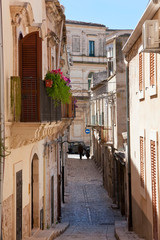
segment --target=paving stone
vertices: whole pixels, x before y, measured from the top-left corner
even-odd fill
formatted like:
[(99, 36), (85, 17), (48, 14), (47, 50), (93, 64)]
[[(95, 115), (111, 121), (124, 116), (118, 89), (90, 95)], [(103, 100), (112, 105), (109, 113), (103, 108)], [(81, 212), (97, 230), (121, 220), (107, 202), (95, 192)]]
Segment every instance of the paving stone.
[(115, 224), (115, 235), (117, 239), (118, 240), (135, 240), (133, 239), (140, 240), (144, 240), (143, 238), (139, 238), (138, 235), (137, 235), (133, 232), (132, 231), (128, 231), (127, 226), (127, 222), (125, 221), (116, 221)]
[(74, 239), (81, 240), (81, 239), (86, 240), (115, 240), (114, 231), (114, 226), (115, 220), (123, 219), (120, 214), (119, 210), (111, 208), (112, 202), (103, 186), (102, 175), (99, 170), (96, 166), (93, 160), (81, 159), (82, 161), (77, 158), (73, 159), (68, 159), (67, 169), (68, 175), (68, 184), (65, 190), (65, 204), (62, 205), (62, 221), (69, 221), (70, 227), (63, 234), (59, 236), (56, 240), (70, 240)]

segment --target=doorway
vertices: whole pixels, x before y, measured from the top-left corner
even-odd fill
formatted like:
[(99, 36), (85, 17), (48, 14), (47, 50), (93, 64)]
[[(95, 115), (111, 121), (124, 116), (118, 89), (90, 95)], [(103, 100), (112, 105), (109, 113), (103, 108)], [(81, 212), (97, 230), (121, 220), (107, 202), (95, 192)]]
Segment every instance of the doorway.
[(40, 227), (39, 226), (39, 160), (37, 155), (35, 154), (32, 160), (31, 169), (31, 229)]
[(54, 176), (52, 176), (51, 179), (51, 224), (54, 224)]
[(21, 170), (17, 172), (16, 173), (16, 240), (21, 240), (22, 238), (22, 170)]

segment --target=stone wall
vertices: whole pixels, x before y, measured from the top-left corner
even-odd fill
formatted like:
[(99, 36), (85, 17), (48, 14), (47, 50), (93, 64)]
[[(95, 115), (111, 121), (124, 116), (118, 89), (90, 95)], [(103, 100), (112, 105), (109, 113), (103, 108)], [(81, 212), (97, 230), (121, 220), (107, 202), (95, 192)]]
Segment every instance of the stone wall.
[(3, 240), (10, 240), (14, 239), (13, 236), (14, 236), (13, 231), (13, 208), (14, 210), (13, 205), (13, 195), (11, 195), (11, 196), (7, 198), (7, 199), (3, 201), (3, 212), (2, 219), (3, 223), (2, 226), (3, 236)]
[(23, 209), (23, 221), (22, 219), (23, 225), (22, 224), (23, 231), (22, 229), (23, 233), (23, 237), (28, 236), (29, 236), (30, 232), (30, 204), (26, 205)]

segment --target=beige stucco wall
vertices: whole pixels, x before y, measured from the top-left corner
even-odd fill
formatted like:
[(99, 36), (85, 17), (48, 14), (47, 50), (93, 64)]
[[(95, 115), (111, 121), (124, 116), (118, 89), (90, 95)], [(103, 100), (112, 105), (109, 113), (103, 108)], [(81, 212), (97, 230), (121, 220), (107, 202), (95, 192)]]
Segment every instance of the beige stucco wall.
[[(144, 53), (145, 57), (144, 64), (144, 91), (144, 99), (140, 100), (139, 97), (139, 87), (138, 64), (138, 50), (141, 45), (141, 37), (137, 42), (134, 46), (133, 56), (129, 64), (129, 72), (130, 106), (130, 114), (131, 154), (131, 158), (132, 164), (131, 168), (132, 184), (133, 210), (133, 227), (141, 236), (145, 236), (148, 240), (152, 238), (152, 193), (151, 170), (150, 145), (150, 137), (153, 131), (156, 131), (158, 135), (157, 140), (158, 147), (159, 149), (160, 133), (159, 128), (160, 110), (159, 112), (160, 104), (160, 90), (159, 86), (160, 78), (160, 72), (159, 68), (160, 62), (160, 57), (157, 53), (157, 95), (151, 97), (150, 94), (149, 84), (150, 86), (149, 77), (149, 53)], [(145, 139), (145, 191), (141, 188), (140, 183), (140, 146), (139, 139), (144, 133)], [(159, 150), (158, 148), (157, 156), (157, 160), (158, 170), (157, 168), (158, 184), (159, 182)], [(159, 218), (159, 210), (160, 198), (158, 197), (158, 220)], [(143, 221), (145, 224), (145, 228), (141, 228)], [(159, 183), (158, 185), (158, 195), (159, 197)], [(158, 225), (159, 228), (160, 221)]]
[[(60, 137), (66, 127), (64, 123), (62, 131), (61, 126), (55, 126), (55, 129), (48, 130), (48, 125), (46, 124), (42, 136), (40, 132), (42, 127), (40, 123), (37, 123), (37, 130), (34, 123), (22, 123), (12, 123), (13, 118), (10, 108), (10, 76), (19, 75), (18, 48), (18, 38), (21, 32), (23, 37), (32, 31), (35, 31), (39, 28), (33, 28), (29, 25), (24, 8), (19, 22), (12, 24), (12, 10), (14, 13), (14, 9), (10, 9), (10, 5), (19, 5), (24, 4), (24, 1), (6, 0), (2, 1), (3, 25), (3, 40), (4, 62), (4, 94), (5, 116), (5, 145), (10, 155), (5, 157), (4, 171), (3, 194), (3, 240), (16, 239), (16, 172), (22, 169), (22, 234), (24, 240), (24, 236), (29, 236), (31, 232), (31, 166), (34, 154), (36, 154), (38, 158), (38, 171), (39, 185), (38, 183), (39, 190), (38, 199), (39, 208), (38, 210), (40, 215), (40, 209), (44, 208), (44, 227), (51, 226), (51, 176), (54, 176), (54, 224), (57, 220), (57, 191), (57, 169), (60, 164), (60, 160), (58, 143), (53, 141), (54, 139)], [(46, 11), (45, 0), (39, 0), (37, 5), (37, 0), (30, 0), (26, 2), (31, 4), (31, 8), (29, 14), (33, 15), (33, 21), (30, 25), (34, 25), (42, 26), (39, 32), (42, 38), (42, 78), (48, 69), (47, 42), (46, 32), (47, 27), (46, 22)], [(59, 34), (58, 30), (56, 30), (56, 24), (53, 23), (52, 30)], [(50, 145), (46, 152), (44, 145), (47, 141)], [(52, 51), (56, 62), (56, 51), (55, 47)], [(50, 132), (55, 132), (52, 136)], [(56, 135), (58, 131), (60, 135)], [(17, 125), (20, 126), (16, 129)]]

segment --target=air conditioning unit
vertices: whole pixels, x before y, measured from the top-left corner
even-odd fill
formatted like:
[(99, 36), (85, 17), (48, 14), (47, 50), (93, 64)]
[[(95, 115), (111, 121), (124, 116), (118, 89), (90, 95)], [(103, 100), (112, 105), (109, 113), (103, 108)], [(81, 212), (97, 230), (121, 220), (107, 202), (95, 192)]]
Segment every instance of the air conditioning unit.
[(152, 0), (154, 4), (155, 3), (156, 4), (160, 2), (160, 0)]
[(143, 50), (147, 52), (147, 51), (149, 52), (160, 51), (159, 46), (160, 41), (159, 38), (159, 21), (157, 20), (146, 20), (143, 25), (142, 32), (143, 49)]

